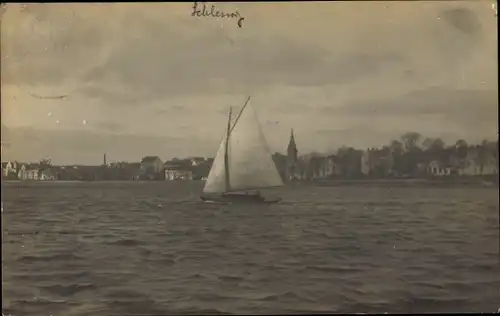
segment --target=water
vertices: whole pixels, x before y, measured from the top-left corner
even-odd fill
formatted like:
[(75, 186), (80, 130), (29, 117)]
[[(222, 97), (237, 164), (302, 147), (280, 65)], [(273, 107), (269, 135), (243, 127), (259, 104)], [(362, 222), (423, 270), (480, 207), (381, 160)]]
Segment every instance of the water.
[(498, 214), (499, 210), (498, 189), (446, 188), (309, 187), (281, 188), (276, 193), (283, 197), (284, 203), (268, 206), (207, 205), (198, 203), (201, 182), (97, 183), (62, 183), (4, 184), (2, 188), (3, 210), (3, 303), (5, 315), (91, 315), (251, 313), (376, 312), (402, 313), (441, 312), (495, 312), (500, 306), (500, 290)]

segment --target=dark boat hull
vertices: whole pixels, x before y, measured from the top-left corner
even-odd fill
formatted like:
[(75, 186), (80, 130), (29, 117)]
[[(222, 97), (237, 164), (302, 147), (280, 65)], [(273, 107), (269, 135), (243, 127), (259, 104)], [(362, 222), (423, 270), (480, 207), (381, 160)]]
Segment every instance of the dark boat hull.
[(264, 197), (260, 195), (244, 194), (211, 194), (209, 195), (203, 195), (200, 197), (204, 202), (209, 203), (235, 204), (272, 204), (280, 202), (282, 198), (276, 197)]

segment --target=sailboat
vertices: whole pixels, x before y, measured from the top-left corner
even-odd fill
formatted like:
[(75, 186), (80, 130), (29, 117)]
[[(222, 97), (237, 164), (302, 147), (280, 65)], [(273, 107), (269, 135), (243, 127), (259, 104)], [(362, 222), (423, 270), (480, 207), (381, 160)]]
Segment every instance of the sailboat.
[(204, 202), (219, 203), (276, 203), (282, 200), (278, 197), (264, 197), (259, 190), (266, 188), (283, 186), (283, 182), (274, 162), (258, 121), (256, 113), (249, 104), (250, 96), (244, 104), (232, 125), (232, 108), (229, 109), (229, 116), (223, 139), (220, 144), (204, 186), (201, 198)]

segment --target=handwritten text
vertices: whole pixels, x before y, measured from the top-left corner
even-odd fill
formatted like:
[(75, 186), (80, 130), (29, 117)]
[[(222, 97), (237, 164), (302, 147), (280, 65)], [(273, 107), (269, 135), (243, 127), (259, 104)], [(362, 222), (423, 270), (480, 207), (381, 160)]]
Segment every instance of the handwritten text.
[(193, 6), (193, 10), (191, 15), (195, 17), (205, 17), (224, 18), (233, 19), (238, 18), (237, 23), (240, 28), (242, 27), (242, 23), (244, 19), (237, 10), (232, 13), (228, 13), (221, 11), (214, 6), (213, 4), (209, 10), (204, 2), (200, 6), (198, 2), (194, 2)]

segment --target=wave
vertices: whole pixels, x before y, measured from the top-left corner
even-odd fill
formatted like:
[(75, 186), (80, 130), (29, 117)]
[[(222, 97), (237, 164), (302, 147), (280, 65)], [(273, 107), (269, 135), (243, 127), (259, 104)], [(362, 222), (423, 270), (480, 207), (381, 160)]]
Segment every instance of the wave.
[(40, 288), (50, 294), (65, 297), (70, 297), (80, 292), (92, 290), (93, 290), (97, 289), (95, 285), (91, 283), (86, 284), (82, 283), (83, 284), (77, 284), (63, 285), (57, 284), (45, 286), (40, 286)]
[(15, 261), (19, 262), (26, 263), (31, 263), (42, 262), (49, 263), (53, 261), (83, 261), (84, 258), (80, 256), (76, 255), (72, 253), (60, 253), (62, 254), (45, 255), (41, 255), (37, 256), (33, 255), (23, 255)]
[(60, 271), (55, 271), (43, 273), (38, 271), (34, 272), (31, 271), (23, 273), (13, 273), (10, 275), (13, 279), (19, 281), (17, 282), (27, 281), (42, 282), (46, 281), (59, 280), (63, 281), (84, 279), (88, 279), (91, 275), (89, 271), (62, 271), (58, 270)]
[(118, 240), (105, 242), (105, 244), (117, 246), (123, 246), (130, 247), (142, 245), (144, 244), (143, 242), (135, 239), (122, 239)]
[[(341, 187), (313, 192), (308, 188), (280, 192), (285, 202), (268, 208), (225, 206), (191, 202), (192, 188), (162, 187), (161, 183), (60, 185), (56, 186), (2, 187), (2, 198), (7, 200), (9, 211), (2, 214), (5, 241), (3, 245), (4, 299), (8, 311), (13, 315), (61, 315), (187, 314), (268, 313), (373, 312), (441, 312), (496, 311), (498, 307), (498, 243), (493, 242), (498, 235), (498, 192), (494, 190), (433, 189), (429, 190), (388, 188)], [(39, 231), (35, 239), (29, 232)]]

